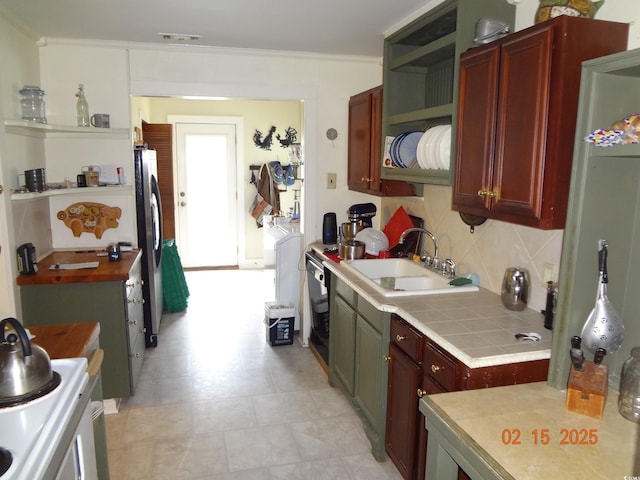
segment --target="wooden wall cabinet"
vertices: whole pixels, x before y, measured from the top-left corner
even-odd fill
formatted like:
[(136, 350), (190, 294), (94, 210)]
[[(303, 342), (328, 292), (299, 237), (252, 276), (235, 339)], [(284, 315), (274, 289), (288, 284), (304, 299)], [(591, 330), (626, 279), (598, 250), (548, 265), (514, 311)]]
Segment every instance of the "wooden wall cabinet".
[[(385, 445), (386, 451), (405, 480), (424, 480), (426, 461), (427, 432), (424, 426), (424, 417), (419, 411), (419, 400), (424, 395), (543, 381), (547, 378), (549, 360), (540, 360), (477, 368), (470, 368), (413, 327), (397, 315), (391, 315), (388, 375), (387, 415)], [(460, 471), (459, 478), (465, 478), (464, 472)]]
[(379, 461), (385, 460), (384, 440), (385, 436), (387, 369), (385, 361), (389, 339), (389, 314), (378, 310), (361, 297), (339, 278), (332, 276), (330, 284), (330, 315), (331, 321), (329, 359), (329, 382), (343, 391), (360, 417), (366, 434), (371, 443), (373, 456)]
[(561, 16), (510, 35), (486, 45), (469, 50), (461, 55), (457, 115), (456, 158), (453, 204), (454, 210), (542, 229), (561, 229), (565, 225), (577, 111), (581, 61), (624, 50), (627, 46), (628, 24), (565, 16)]
[(381, 170), (382, 154), (381, 150), (382, 122), (382, 103), (383, 87), (379, 86), (351, 97), (349, 103), (348, 171), (348, 186), (350, 190), (381, 196), (415, 196), (414, 186), (409, 183), (395, 180), (381, 180)]

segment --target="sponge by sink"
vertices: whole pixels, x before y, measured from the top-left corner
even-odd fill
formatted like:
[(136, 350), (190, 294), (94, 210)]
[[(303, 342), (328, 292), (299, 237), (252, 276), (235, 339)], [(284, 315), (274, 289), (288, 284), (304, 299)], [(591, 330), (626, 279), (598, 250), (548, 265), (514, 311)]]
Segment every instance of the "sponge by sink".
[(449, 285), (456, 286), (460, 286), (467, 285), (472, 283), (472, 280), (469, 278), (460, 277), (454, 279), (449, 282)]

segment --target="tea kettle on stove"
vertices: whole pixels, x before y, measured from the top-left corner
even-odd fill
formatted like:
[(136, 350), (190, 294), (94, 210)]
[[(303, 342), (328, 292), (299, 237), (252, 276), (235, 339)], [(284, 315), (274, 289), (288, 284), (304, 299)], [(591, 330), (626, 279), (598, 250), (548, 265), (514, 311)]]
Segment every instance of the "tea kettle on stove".
[[(61, 382), (58, 374), (52, 371), (50, 358), (44, 349), (30, 342), (27, 332), (19, 321), (14, 318), (5, 318), (0, 323), (0, 407), (16, 405), (39, 397), (49, 392)], [(7, 324), (11, 325), (14, 331), (5, 336), (5, 331)]]

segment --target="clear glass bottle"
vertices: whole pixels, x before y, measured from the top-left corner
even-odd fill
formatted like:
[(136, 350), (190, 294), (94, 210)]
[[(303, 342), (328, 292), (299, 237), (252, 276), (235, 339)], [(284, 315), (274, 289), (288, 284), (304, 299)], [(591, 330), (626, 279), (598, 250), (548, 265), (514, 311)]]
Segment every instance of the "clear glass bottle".
[(23, 120), (47, 124), (45, 112), (45, 103), (43, 99), (45, 92), (36, 86), (25, 86), (18, 92), (22, 95), (21, 106), (21, 116)]
[(636, 423), (640, 423), (640, 346), (632, 347), (631, 355), (624, 363), (622, 369), (618, 403), (618, 409), (621, 415), (625, 418)]
[(77, 100), (76, 104), (77, 118), (77, 126), (82, 127), (89, 127), (90, 125), (89, 107), (85, 95), (84, 88), (84, 84), (79, 84), (78, 90), (76, 94)]

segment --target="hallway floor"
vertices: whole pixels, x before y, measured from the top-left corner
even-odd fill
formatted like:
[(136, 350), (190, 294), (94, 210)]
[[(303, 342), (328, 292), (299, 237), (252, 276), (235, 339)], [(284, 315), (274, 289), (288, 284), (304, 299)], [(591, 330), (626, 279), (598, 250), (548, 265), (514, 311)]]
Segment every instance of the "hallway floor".
[(112, 480), (164, 480), (201, 479), (234, 480), (298, 479), (303, 480), (400, 480), (400, 476), (391, 461), (379, 463), (373, 458), (360, 421), (341, 392), (329, 386), (326, 375), (309, 349), (301, 347), (296, 339), (291, 346), (271, 347), (266, 340), (264, 321), (264, 303), (272, 286), (262, 270), (215, 270), (187, 272), (186, 277), (190, 291), (189, 306), (186, 312), (164, 315), (157, 348), (147, 350), (136, 395), (122, 404), (119, 413), (106, 416), (110, 475)]

